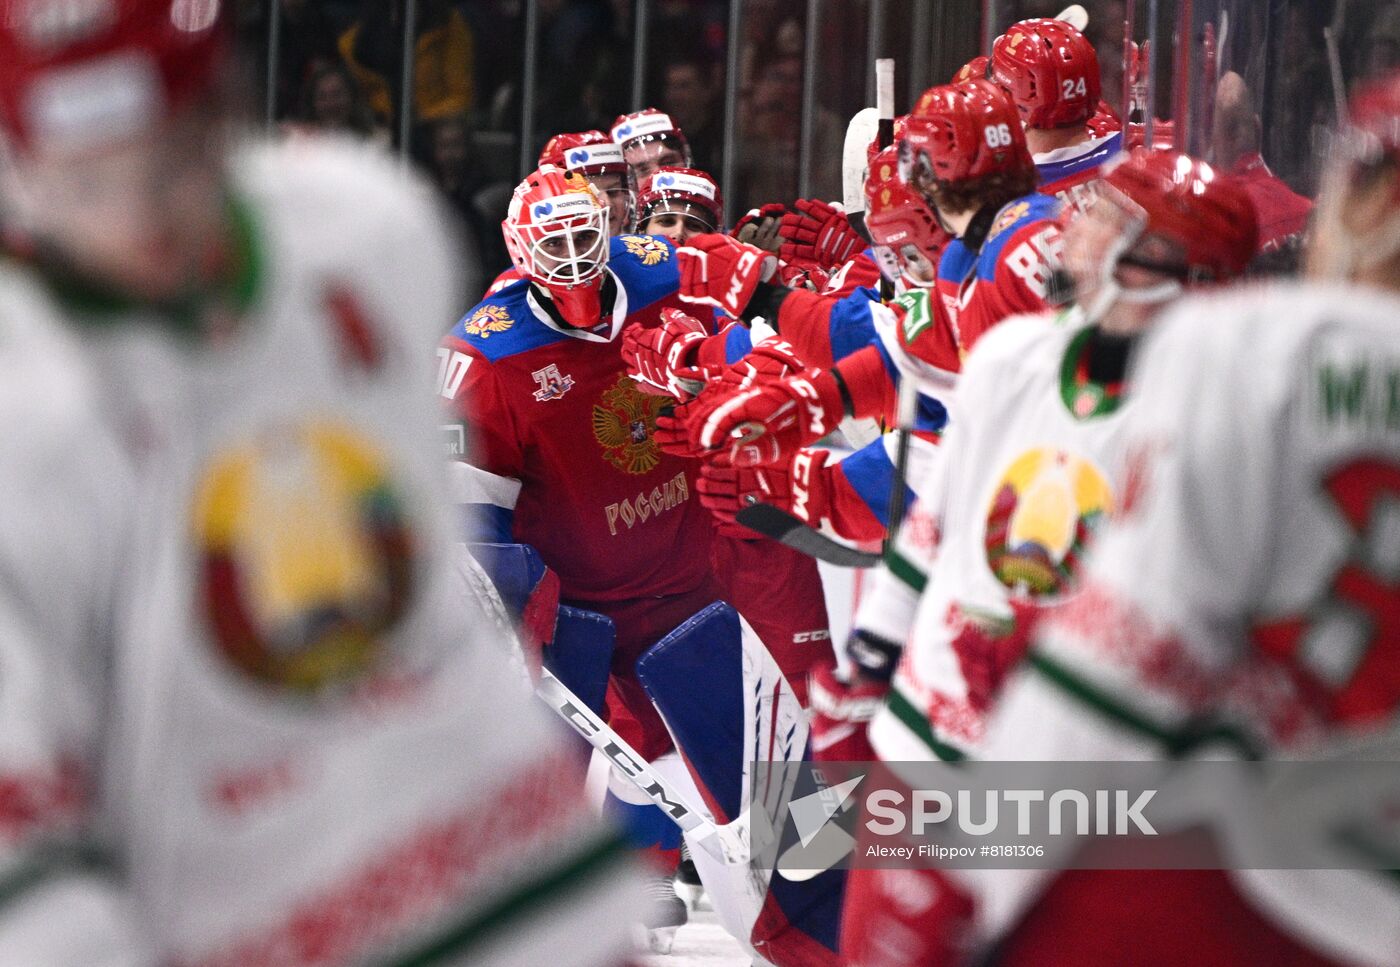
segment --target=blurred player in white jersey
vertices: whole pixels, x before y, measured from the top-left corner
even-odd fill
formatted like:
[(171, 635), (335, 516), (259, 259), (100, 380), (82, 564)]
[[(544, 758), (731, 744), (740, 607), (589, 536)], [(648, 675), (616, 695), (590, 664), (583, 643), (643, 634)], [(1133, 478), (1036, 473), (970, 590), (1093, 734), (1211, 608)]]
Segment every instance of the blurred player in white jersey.
[[(1, 192), (10, 258), (0, 271), (4, 353), (33, 352), (27, 381), (6, 378), (5, 394), (60, 401), (50, 413), (6, 432), (5, 471), (18, 477), (0, 539), (0, 962), (30, 965), (248, 965), (619, 963), (629, 956), (628, 922), (639, 913), (625, 853), (581, 805), (574, 760), (531, 702), (505, 629), (486, 617), (455, 559), (430, 375), (420, 363), (455, 306), (454, 252), (428, 191), (364, 148), (326, 141), (281, 147), (240, 138), (230, 109), (233, 77), (220, 3), (179, 0), (34, 0), (4, 4), (0, 20), (0, 122), (8, 149)], [(77, 334), (82, 360), (34, 334), (43, 325)], [(85, 395), (78, 373), (93, 367), (101, 390)]]
[[(1400, 607), (1387, 522), (1400, 492), (1400, 421), (1395, 417), (1400, 361), (1400, 75), (1391, 75), (1352, 98), (1349, 124), (1335, 141), (1310, 257), (1310, 280), (1182, 304), (1153, 332), (1134, 376), (1136, 407), (1128, 435), (1121, 512), (1101, 536), (1079, 595), (1043, 622), (1022, 672), (1009, 682), (988, 728), (986, 753), (997, 758), (1072, 760), (1174, 759), (1203, 753), (1200, 722), (1212, 723), (1210, 756), (1393, 759), (1400, 689)], [(1400, 947), (1400, 898), (1392, 873), (1343, 870), (1074, 871), (1002, 908), (1019, 923), (999, 949), (1002, 964), (1046, 963), (1046, 949), (1068, 964), (1198, 964), (1388, 964)], [(1287, 841), (1334, 842), (1342, 815), (1363, 838), (1394, 825), (1388, 802), (1367, 800), (1364, 787), (1306, 790), (1315, 800), (1310, 821), (1274, 831)], [(1235, 838), (1285, 812), (1289, 801), (1275, 798), (1237, 827), (1219, 810), (1201, 815), (1229, 856)], [(1008, 900), (1005, 882), (986, 886)]]
[[(887, 680), (894, 656), (904, 647), (887, 704), (872, 723), (870, 739), (885, 762), (956, 760), (979, 755), (985, 720), (1005, 673), (1021, 658), (1036, 606), (1073, 599), (1082, 558), (1120, 499), (1114, 480), (1135, 401), (1126, 377), (1143, 334), (1187, 285), (1217, 284), (1238, 277), (1254, 254), (1258, 228), (1246, 190), (1183, 154), (1143, 151), (1106, 173), (1098, 201), (1066, 228), (1066, 261), (1081, 302), (1060, 312), (1010, 318), (987, 335), (967, 358), (932, 479), (917, 487), (922, 499), (860, 611), (852, 654), (868, 683)], [(880, 903), (888, 874), (864, 870), (851, 874), (843, 950), (866, 965), (886, 964), (880, 957), (882, 932), (915, 929), (903, 910)], [(963, 925), (952, 915), (920, 917), (926, 936), (918, 957), (903, 949), (907, 964), (940, 964)], [(965, 900), (957, 884), (934, 871), (899, 871), (902, 878), (922, 878), (932, 894)]]

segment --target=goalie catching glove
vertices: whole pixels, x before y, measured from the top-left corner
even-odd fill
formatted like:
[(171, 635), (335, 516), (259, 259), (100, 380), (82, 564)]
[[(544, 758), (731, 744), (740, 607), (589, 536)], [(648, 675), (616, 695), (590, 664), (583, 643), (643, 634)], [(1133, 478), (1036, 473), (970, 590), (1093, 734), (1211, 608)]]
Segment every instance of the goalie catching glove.
[(798, 199), (795, 204), (797, 211), (784, 214), (781, 223), (781, 234), (784, 241), (779, 250), (779, 258), (788, 263), (813, 263), (829, 273), (843, 265), (867, 246), (866, 242), (851, 226), (843, 209), (821, 200)]

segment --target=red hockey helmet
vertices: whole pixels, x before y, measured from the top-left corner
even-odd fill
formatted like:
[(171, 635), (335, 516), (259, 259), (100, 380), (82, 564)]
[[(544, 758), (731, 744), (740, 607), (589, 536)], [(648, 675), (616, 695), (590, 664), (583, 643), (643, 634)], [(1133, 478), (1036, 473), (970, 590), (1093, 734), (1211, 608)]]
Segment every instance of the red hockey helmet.
[[(921, 198), (898, 178), (898, 149), (892, 146), (878, 152), (872, 159), (865, 184), (866, 226), (874, 245), (886, 247), (899, 257), (902, 266), (906, 265), (905, 246), (914, 246), (925, 261), (936, 267), (939, 256), (950, 237)], [(932, 280), (913, 277), (906, 271), (906, 281), (914, 285), (927, 286)]]
[(1027, 147), (1020, 118), (1008, 95), (992, 81), (980, 79), (968, 82), (935, 87), (924, 92), (909, 115), (904, 135), (899, 141), (901, 179), (924, 192), (934, 185), (951, 185), (999, 173), (1033, 173), (1035, 168)]
[(992, 78), (1010, 94), (1028, 126), (1036, 128), (1058, 128), (1083, 124), (1094, 115), (1101, 96), (1101, 81), (1096, 51), (1081, 32), (1063, 21), (1050, 19), (1030, 19), (1015, 24), (994, 42), (991, 62)]
[(626, 176), (628, 168), (621, 149), (610, 136), (598, 129), (584, 132), (556, 134), (546, 143), (538, 159), (539, 167), (548, 164), (569, 170), (577, 170), (587, 175), (617, 174)]
[(723, 223), (723, 201), (719, 186), (709, 174), (701, 170), (687, 167), (661, 166), (642, 185), (638, 201), (639, 225), (654, 215), (666, 212), (676, 212), (704, 223), (706, 233), (719, 231)]
[(21, 151), (78, 149), (135, 135), (169, 116), (210, 86), (227, 57), (221, 0), (7, 0), (0, 9), (0, 120), (12, 144)]
[(598, 322), (600, 285), (609, 253), (608, 206), (595, 187), (581, 173), (544, 165), (515, 187), (502, 228), (509, 255), (520, 274), (545, 289), (570, 325), (586, 327)]
[(648, 108), (641, 111), (620, 116), (614, 121), (610, 131), (612, 138), (620, 148), (638, 183), (663, 164), (679, 167), (691, 167), (692, 156), (688, 142), (678, 125), (666, 114), (654, 108)]
[(1166, 237), (1183, 251), (1186, 265), (1180, 266), (1186, 281), (1222, 281), (1242, 275), (1258, 248), (1257, 212), (1246, 190), (1234, 180), (1216, 172), (1210, 165), (1179, 152), (1137, 150), (1103, 174), (1100, 195), (1134, 212), (1142, 226), (1140, 234)]
[(962, 83), (980, 78), (984, 79), (989, 76), (990, 58), (984, 55), (979, 55), (961, 67), (955, 74), (950, 82), (954, 84)]

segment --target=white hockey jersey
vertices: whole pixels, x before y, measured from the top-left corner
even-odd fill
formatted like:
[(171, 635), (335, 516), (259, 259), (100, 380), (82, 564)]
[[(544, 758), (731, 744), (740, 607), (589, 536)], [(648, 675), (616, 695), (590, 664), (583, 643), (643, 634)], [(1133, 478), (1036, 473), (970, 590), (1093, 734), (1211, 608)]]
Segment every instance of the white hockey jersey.
[[(1019, 674), (1009, 681), (988, 725), (983, 752), (990, 758), (1117, 761), (1190, 755), (1200, 722), (1211, 722), (1212, 755), (1232, 748), (1281, 759), (1325, 757), (1350, 748), (1355, 758), (1394, 759), (1400, 684), (1400, 637), (1396, 525), (1400, 496), (1400, 299), (1365, 289), (1282, 286), (1180, 305), (1141, 349), (1132, 410), (1123, 442), (1125, 472), (1120, 511), (1095, 544), (1080, 591), (1058, 616), (1047, 617)], [(1296, 937), (1339, 961), (1374, 964), (1393, 963), (1400, 946), (1400, 891), (1393, 876), (1376, 872), (1255, 870), (1232, 874), (1259, 911)], [(1290, 838), (1334, 836), (1325, 822), (1281, 831)], [(1246, 816), (1241, 828), (1257, 827), (1283, 805)], [(1356, 789), (1342, 793), (1354, 820)]]
[(962, 663), (952, 644), (970, 619), (991, 630), (1012, 623), (1011, 596), (1043, 603), (1063, 599), (1074, 589), (1080, 558), (1101, 522), (1115, 505), (1113, 478), (1123, 420), (1121, 386), (1106, 387), (1085, 378), (1086, 348), (1091, 332), (1078, 311), (1012, 318), (991, 329), (969, 356), (957, 390), (934, 481), (924, 491), (891, 561), (891, 576), (905, 585), (903, 611), (913, 614), (908, 632), (892, 639), (906, 644), (887, 705), (871, 724), (871, 741), (885, 761), (959, 758), (975, 750), (982, 737), (986, 697), (970, 694)]
[[(451, 557), (452, 522), (429, 364), (439, 334), (457, 311), (454, 254), (429, 196), (361, 148), (305, 142), (243, 149), (231, 164), (243, 273), (220, 309), (204, 309), (200, 335), (143, 310), (44, 286), (11, 269), (0, 280), (0, 324), (32, 317), (74, 324), (100, 385), (99, 414), (116, 441), (94, 452), (82, 418), (57, 426), (45, 466), (56, 486), (78, 488), (35, 565), (11, 558), (37, 535), (0, 535), (8, 582), (0, 638), (0, 963), (300, 967), (349, 964), (611, 964), (625, 959), (639, 902), (624, 852), (584, 809), (574, 756), (532, 701), (493, 627), (475, 606)], [(112, 595), (92, 590), (114, 572), (121, 585)], [(16, 499), (55, 502), (39, 490)]]

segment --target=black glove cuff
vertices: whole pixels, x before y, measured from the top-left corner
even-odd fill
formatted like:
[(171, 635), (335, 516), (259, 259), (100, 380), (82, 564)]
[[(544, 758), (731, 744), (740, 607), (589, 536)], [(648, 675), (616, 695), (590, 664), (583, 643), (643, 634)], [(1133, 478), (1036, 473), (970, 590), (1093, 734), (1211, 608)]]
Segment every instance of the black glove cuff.
[(903, 650), (902, 646), (863, 629), (855, 629), (846, 642), (847, 655), (864, 677), (884, 683), (890, 682)]
[(843, 417), (852, 417), (856, 413), (852, 395), (846, 382), (838, 367), (834, 366), (830, 371), (839, 392), (843, 410)]
[(768, 325), (776, 331), (778, 330), (778, 313), (781, 305), (793, 291), (784, 286), (766, 282), (759, 282), (748, 304), (742, 312), (740, 317), (747, 323), (758, 317), (764, 318)]

